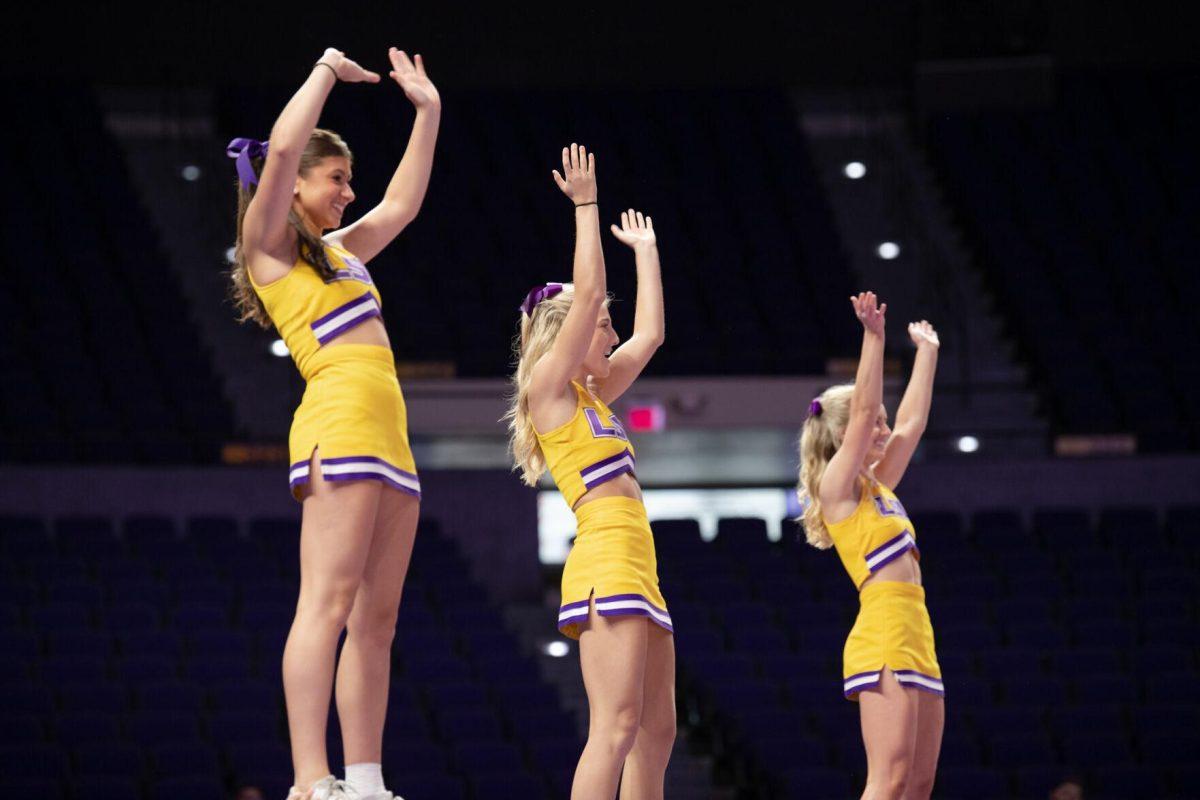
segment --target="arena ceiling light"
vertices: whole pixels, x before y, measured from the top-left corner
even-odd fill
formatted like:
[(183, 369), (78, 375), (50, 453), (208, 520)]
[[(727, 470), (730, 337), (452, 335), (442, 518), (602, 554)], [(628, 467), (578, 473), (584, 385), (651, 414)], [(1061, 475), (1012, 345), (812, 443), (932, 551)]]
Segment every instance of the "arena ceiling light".
[(270, 351), (274, 356), (281, 357), (288, 357), (290, 354), (286, 345), (282, 339), (275, 339), (270, 346)]
[(843, 172), (848, 179), (857, 180), (865, 176), (867, 170), (864, 163), (857, 161), (851, 161), (844, 165)]
[(234, 246), (230, 246), (225, 252), (225, 258), (227, 262), (231, 264), (234, 263), (236, 255), (236, 249)]
[(559, 658), (567, 656), (570, 650), (569, 646), (566, 642), (559, 640), (546, 643), (543, 648), (545, 653), (552, 657)]
[(191, 182), (198, 180), (201, 175), (201, 171), (199, 167), (195, 165), (185, 165), (180, 172), (184, 180)]
[(966, 435), (959, 438), (956, 443), (956, 446), (959, 451), (965, 453), (973, 453), (979, 450), (980, 444), (979, 439), (974, 436)]
[(878, 245), (876, 250), (877, 254), (881, 259), (888, 260), (892, 260), (898, 257), (900, 253), (900, 247), (896, 242), (890, 241), (884, 241)]

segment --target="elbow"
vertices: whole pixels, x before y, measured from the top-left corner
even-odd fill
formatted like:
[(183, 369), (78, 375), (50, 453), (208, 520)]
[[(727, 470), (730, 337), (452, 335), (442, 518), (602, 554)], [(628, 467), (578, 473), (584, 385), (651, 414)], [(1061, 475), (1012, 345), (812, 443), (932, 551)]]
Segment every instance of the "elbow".
[(574, 297), (572, 302), (576, 304), (581, 304), (585, 307), (598, 313), (600, 308), (606, 298), (606, 292), (602, 287), (595, 285), (582, 285), (576, 283), (574, 289)]

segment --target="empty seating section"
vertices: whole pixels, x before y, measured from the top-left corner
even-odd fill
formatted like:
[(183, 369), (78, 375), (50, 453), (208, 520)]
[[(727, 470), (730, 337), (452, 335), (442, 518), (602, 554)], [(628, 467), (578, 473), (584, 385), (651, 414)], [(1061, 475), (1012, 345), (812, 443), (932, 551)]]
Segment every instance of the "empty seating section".
[[(979, 512), (965, 520), (950, 512), (914, 515), (923, 556), (922, 567), (947, 693), (947, 721), (936, 798), (1041, 798), (1069, 773), (1086, 776), (1089, 798), (1189, 797), (1198, 760), (1195, 727), (1200, 720), (1197, 615), (1200, 507), (1172, 509), (1163, 520), (1147, 508), (1113, 508), (1093, 520), (1078, 509), (1043, 510), (1024, 521), (1013, 509)], [(857, 609), (857, 597), (835, 554), (809, 548), (786, 520), (784, 541), (769, 543), (762, 520), (722, 520), (715, 541), (704, 543), (694, 520), (653, 522), (663, 586), (676, 626), (682, 717), (700, 721), (722, 775), (759, 792), (752, 797), (845, 798), (861, 790), (866, 771), (857, 708), (841, 696), (841, 653)]]
[(1200, 114), (1190, 96), (1170, 75), (1142, 76), (1127, 74), (1116, 77), (1085, 75), (1063, 77), (1054, 110), (940, 115), (929, 124), (929, 147), (1016, 336), (1053, 399), (1058, 427), (1077, 432), (1136, 432), (1142, 450), (1186, 450), (1200, 444), (1200, 413), (1194, 400), (1200, 389), (1200, 325), (1189, 304), (1200, 288), (1192, 263), (1193, 229), (1200, 212), (1200, 161), (1193, 146), (1200, 132)]
[(0, 460), (75, 462), (183, 462), (213, 459), (232, 428), (231, 416), (178, 285), (127, 176), (121, 152), (102, 124), (102, 115), (88, 89), (73, 87), (7, 88), (0, 91), (6, 107), (20, 108), (45, 122), (34, 135), (11, 125), (0, 136), (9, 177), (22, 190), (7, 193), (0, 202), (6, 223), (15, 233), (2, 255), (6, 279), (0, 283), (0, 312), (5, 332), (0, 341), (0, 373), (5, 379), (0, 401)]
[[(563, 145), (580, 141), (596, 153), (603, 227), (631, 205), (652, 215), (659, 236), (671, 339), (650, 368), (660, 374), (813, 373), (823, 371), (826, 358), (853, 352), (857, 342), (841, 308), (821, 299), (845, 297), (851, 288), (847, 265), (786, 94), (774, 91), (545, 91), (447, 92), (434, 176), (420, 217), (370, 268), (384, 295), (386, 321), (401, 359), (453, 361), (461, 375), (500, 376), (511, 368), (509, 345), (516, 331), (517, 307), (527, 287), (550, 280), (569, 280), (574, 229), (569, 207), (549, 177)], [(348, 214), (355, 218), (381, 197), (407, 139), (412, 112), (400, 91), (337, 87), (321, 122), (343, 134), (354, 152), (357, 201)], [(224, 135), (265, 137), (292, 89), (275, 91), (225, 91), (219, 125)], [(632, 254), (604, 231), (609, 288), (620, 300), (612, 308), (619, 333), (631, 331), (636, 285)]]
[[(0, 676), (0, 774), (39, 797), (218, 798), (236, 782), (257, 782), (273, 797), (284, 797), (292, 776), (278, 667), (297, 593), (297, 523), (284, 519), (193, 518), (180, 530), (164, 517), (50, 519), (0, 517), (0, 645), (5, 655)], [(388, 702), (384, 760), (391, 786), (413, 798), (524, 797), (566, 797), (573, 764), (582, 746), (572, 717), (559, 709), (557, 695), (541, 678), (477, 583), (456, 546), (432, 523), (422, 523), (407, 584), (394, 647), (394, 675)], [(342, 764), (335, 713), (331, 720), (330, 765)]]

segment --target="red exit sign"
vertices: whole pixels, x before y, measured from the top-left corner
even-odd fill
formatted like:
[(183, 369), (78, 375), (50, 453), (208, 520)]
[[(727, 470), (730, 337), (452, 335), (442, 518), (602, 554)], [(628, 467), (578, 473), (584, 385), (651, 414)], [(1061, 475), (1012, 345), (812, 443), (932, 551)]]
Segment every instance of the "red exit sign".
[(655, 432), (663, 430), (666, 425), (666, 412), (664, 406), (658, 403), (632, 405), (627, 407), (626, 416), (627, 427), (634, 432)]

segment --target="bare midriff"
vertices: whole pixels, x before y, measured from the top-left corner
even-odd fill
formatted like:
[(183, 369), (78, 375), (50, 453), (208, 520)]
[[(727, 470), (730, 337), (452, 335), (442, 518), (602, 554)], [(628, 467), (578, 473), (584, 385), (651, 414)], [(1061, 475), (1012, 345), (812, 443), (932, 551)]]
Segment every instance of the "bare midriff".
[(637, 500), (642, 500), (642, 493), (636, 479), (626, 472), (589, 490), (575, 503), (572, 510), (576, 510), (583, 505), (594, 500), (610, 497), (626, 497)]
[(390, 347), (390, 342), (388, 338), (386, 328), (379, 317), (371, 317), (327, 342), (322, 347), (326, 348), (342, 344), (363, 344)]
[(919, 563), (911, 549), (901, 557), (883, 566), (873, 573), (863, 583), (859, 590), (872, 583), (885, 581), (909, 583), (920, 586), (923, 582)]

